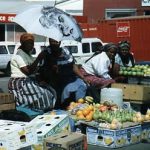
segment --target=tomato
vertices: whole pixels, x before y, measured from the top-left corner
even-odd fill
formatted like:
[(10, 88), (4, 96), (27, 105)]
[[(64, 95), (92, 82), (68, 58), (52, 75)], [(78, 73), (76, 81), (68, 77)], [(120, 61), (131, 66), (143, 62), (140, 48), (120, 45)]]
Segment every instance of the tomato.
[(98, 109), (102, 112), (103, 112), (109, 109), (108, 108), (107, 106), (102, 106)]

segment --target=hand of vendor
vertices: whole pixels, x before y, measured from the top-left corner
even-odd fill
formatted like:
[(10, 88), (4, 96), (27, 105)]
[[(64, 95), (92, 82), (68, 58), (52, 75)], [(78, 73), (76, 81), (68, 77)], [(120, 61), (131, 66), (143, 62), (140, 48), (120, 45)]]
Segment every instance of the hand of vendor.
[(125, 82), (126, 81), (126, 77), (122, 76), (117, 76), (119, 77), (115, 77), (114, 80), (117, 82)]
[(39, 53), (38, 58), (37, 56), (38, 60), (40, 60), (44, 59), (47, 53), (46, 51), (41, 51), (43, 52)]
[(82, 80), (88, 85), (86, 86), (90, 86), (90, 81), (87, 79), (83, 77)]

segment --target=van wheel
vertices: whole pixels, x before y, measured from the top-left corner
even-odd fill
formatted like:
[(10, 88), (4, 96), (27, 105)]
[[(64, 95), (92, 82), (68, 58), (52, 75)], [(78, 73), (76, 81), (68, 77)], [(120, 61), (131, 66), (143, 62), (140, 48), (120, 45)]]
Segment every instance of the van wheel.
[(4, 72), (6, 76), (10, 76), (11, 74), (11, 70), (10, 63), (6, 66), (8, 67), (4, 70), (6, 71)]

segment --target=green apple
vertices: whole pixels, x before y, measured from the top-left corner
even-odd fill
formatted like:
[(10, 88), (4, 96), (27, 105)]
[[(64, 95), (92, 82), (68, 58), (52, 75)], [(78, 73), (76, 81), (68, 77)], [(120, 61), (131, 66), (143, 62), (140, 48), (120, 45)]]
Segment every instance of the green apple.
[(136, 76), (137, 74), (134, 70), (132, 73), (133, 76)]

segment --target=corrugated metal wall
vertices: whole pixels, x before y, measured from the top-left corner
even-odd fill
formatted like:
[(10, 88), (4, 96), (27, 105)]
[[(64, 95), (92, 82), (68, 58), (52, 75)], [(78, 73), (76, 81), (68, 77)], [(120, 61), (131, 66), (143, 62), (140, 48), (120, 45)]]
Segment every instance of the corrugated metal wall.
[[(144, 17), (145, 16), (141, 17), (133, 18), (115, 19), (102, 21), (98, 24), (81, 24), (81, 28), (84, 29), (84, 37), (97, 37), (101, 38), (104, 42), (112, 42), (117, 43), (122, 40), (129, 40), (131, 44), (131, 50), (134, 54), (136, 61), (150, 61), (150, 16), (148, 17)], [(118, 22), (129, 22), (130, 28), (130, 32), (129, 36), (117, 37), (117, 33), (116, 24)]]

